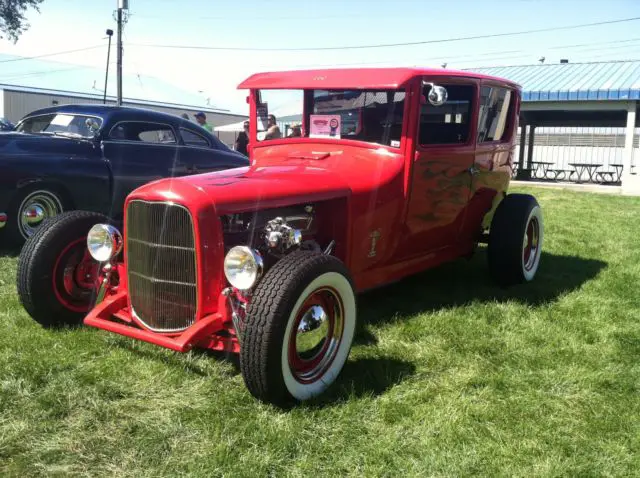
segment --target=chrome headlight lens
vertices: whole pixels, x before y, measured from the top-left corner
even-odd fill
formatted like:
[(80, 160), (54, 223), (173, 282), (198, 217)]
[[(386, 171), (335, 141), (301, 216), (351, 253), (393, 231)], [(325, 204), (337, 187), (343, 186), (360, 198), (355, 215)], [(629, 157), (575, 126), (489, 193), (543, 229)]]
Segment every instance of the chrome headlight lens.
[(262, 274), (263, 270), (263, 261), (261, 255), (256, 251), (246, 246), (234, 246), (227, 254), (224, 260), (224, 272), (227, 279), (232, 286), (240, 290), (247, 290), (254, 286)]
[(107, 262), (117, 255), (122, 250), (123, 244), (123, 239), (121, 234), (116, 227), (106, 224), (95, 224), (90, 230), (87, 236), (87, 247), (92, 258), (99, 262)]

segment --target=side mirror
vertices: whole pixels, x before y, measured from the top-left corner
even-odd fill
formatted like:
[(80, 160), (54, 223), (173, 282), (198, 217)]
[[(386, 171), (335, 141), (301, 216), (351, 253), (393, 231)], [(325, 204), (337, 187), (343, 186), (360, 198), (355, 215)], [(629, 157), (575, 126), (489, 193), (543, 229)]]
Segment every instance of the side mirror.
[(428, 94), (428, 102), (434, 106), (441, 106), (447, 101), (448, 95), (446, 88), (429, 82), (423, 82), (423, 86), (430, 86), (431, 88)]

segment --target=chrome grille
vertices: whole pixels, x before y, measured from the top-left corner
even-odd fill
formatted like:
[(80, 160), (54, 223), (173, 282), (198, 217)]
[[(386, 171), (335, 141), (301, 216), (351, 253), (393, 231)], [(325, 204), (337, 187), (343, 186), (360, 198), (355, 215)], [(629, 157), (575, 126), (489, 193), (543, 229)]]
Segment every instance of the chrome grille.
[(182, 206), (170, 203), (135, 200), (129, 203), (127, 213), (126, 234), (128, 287), (133, 312), (140, 321), (151, 330), (161, 332), (175, 332), (183, 330), (195, 322), (197, 307), (197, 274), (194, 230), (191, 215), (187, 209)]

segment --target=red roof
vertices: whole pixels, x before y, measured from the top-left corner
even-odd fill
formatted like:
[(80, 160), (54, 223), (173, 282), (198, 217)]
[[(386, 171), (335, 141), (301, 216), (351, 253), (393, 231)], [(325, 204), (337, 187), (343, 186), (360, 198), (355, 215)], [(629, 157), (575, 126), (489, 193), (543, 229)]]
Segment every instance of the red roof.
[(288, 71), (257, 73), (244, 80), (237, 89), (332, 89), (349, 88), (360, 89), (364, 88), (379, 89), (394, 89), (400, 87), (416, 76), (429, 75), (440, 75), (452, 77), (462, 77), (482, 79), (494, 79), (516, 86), (516, 84), (506, 79), (472, 72), (448, 69), (410, 68), (347, 68), (343, 69), (325, 69)]

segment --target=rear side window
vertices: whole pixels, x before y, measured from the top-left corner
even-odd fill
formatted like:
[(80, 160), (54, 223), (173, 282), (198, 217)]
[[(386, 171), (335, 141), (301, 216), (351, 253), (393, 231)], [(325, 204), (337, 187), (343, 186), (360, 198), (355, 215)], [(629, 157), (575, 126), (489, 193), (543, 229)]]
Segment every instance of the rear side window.
[(421, 103), (419, 134), (419, 141), (420, 145), (464, 144), (469, 140), (470, 130), (470, 115), (473, 110), (474, 90), (474, 85), (448, 84), (440, 84), (447, 89), (447, 101), (440, 106), (433, 106), (427, 100), (430, 89), (428, 85), (423, 87)]
[(185, 145), (192, 146), (206, 147), (210, 147), (209, 141), (204, 137), (192, 131), (182, 128), (181, 127), (180, 132), (181, 136)]
[(113, 127), (109, 134), (109, 138), (113, 140), (126, 141), (134, 141), (155, 144), (175, 144), (177, 140), (171, 126), (154, 123), (134, 122), (122, 122)]
[(508, 89), (497, 87), (483, 86), (481, 89), (479, 110), (478, 133), (478, 142), (502, 141), (508, 129), (508, 122), (511, 105), (512, 92)]

